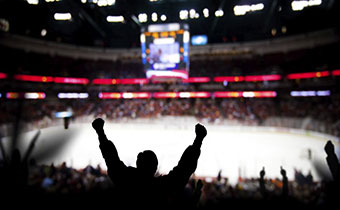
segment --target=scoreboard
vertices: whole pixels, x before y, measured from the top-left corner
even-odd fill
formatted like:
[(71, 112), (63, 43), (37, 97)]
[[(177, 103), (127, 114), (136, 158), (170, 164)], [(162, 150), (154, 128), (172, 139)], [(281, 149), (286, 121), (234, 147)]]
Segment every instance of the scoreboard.
[(190, 39), (189, 28), (187, 24), (173, 23), (167, 24), (159, 24), (149, 25), (143, 28), (142, 27), (141, 40), (142, 60), (147, 78), (156, 81), (163, 81), (188, 79), (189, 69), (189, 41)]

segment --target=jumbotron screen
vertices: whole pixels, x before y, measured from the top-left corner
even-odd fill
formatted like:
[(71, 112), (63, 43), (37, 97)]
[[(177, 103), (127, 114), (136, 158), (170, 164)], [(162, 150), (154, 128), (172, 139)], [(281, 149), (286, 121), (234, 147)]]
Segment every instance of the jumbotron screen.
[(190, 39), (189, 28), (187, 24), (171, 23), (169, 24), (155, 24), (142, 28), (141, 38), (142, 60), (146, 73), (148, 79), (159, 81), (173, 79), (187, 79), (189, 70), (189, 41)]

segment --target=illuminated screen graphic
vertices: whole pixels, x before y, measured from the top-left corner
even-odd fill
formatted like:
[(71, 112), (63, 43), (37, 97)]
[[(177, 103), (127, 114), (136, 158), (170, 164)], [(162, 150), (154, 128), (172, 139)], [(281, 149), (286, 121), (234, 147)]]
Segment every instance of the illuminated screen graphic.
[(181, 79), (188, 79), (189, 59), (189, 44), (190, 36), (187, 24), (171, 23), (169, 24), (162, 24), (150, 25), (142, 29), (141, 39), (142, 49), (142, 59), (146, 73), (148, 79), (155, 80)]

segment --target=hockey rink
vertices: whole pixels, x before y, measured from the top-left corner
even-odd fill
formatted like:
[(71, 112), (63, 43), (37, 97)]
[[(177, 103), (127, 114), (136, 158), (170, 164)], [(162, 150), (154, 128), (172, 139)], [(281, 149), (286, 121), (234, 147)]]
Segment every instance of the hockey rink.
[[(279, 131), (272, 129), (237, 128), (224, 126), (207, 125), (208, 134), (203, 143), (197, 169), (195, 173), (196, 176), (215, 177), (221, 169), (223, 177), (228, 177), (231, 183), (235, 182), (239, 176), (246, 177), (258, 177), (260, 170), (265, 167), (267, 177), (280, 178), (280, 165), (285, 168), (290, 179), (294, 179), (294, 169), (301, 170), (305, 175), (310, 171), (316, 180), (320, 179), (314, 165), (316, 164), (328, 173), (325, 157), (324, 146), (327, 140), (332, 140), (338, 149), (337, 139), (333, 137), (325, 137), (321, 135), (314, 135), (301, 132)], [(183, 152), (193, 141), (195, 137), (194, 124), (177, 126), (160, 124), (105, 123), (106, 136), (116, 145), (121, 160), (127, 165), (135, 166), (137, 154), (144, 150), (153, 150), (158, 157), (159, 165), (158, 170), (162, 175), (167, 173), (176, 166)], [(95, 132), (92, 128), (90, 123), (84, 124), (79, 123), (70, 125), (69, 129), (65, 130), (63, 126), (56, 126), (42, 129), (32, 154), (39, 162), (49, 164), (53, 162), (57, 165), (65, 161), (67, 165), (76, 168), (83, 168), (90, 164), (95, 167), (99, 164), (102, 168), (107, 169), (99, 148), (99, 143)], [(29, 141), (37, 131), (32, 131), (21, 135), (22, 151), (26, 149)], [(9, 140), (5, 139), (5, 143)]]

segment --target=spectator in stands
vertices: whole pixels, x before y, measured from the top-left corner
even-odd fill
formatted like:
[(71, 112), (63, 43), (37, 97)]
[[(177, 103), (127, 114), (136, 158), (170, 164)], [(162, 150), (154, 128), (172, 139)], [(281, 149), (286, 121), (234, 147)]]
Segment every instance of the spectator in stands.
[[(289, 191), (288, 188), (288, 179), (286, 175), (286, 172), (281, 165), (280, 172), (282, 176), (282, 198), (286, 199), (288, 196)], [(268, 199), (268, 193), (265, 186), (265, 182), (264, 178), (265, 174), (265, 169), (263, 166), (263, 168), (260, 172), (260, 177), (259, 181), (260, 191), (264, 199)]]
[(339, 200), (340, 186), (340, 164), (337, 156), (335, 153), (335, 149), (333, 143), (330, 141), (328, 141), (325, 146), (325, 151), (327, 155), (326, 160), (333, 178), (333, 182), (328, 183), (326, 190), (328, 200), (327, 204), (330, 205), (327, 207), (332, 207), (332, 208), (337, 205), (338, 205)]
[(121, 198), (120, 200), (122, 205), (134, 205), (147, 207), (168, 206), (175, 206), (184, 203), (180, 196), (181, 195), (192, 174), (196, 169), (198, 159), (200, 155), (200, 148), (203, 140), (207, 134), (207, 131), (205, 127), (199, 124), (195, 126), (196, 137), (192, 145), (185, 150), (177, 166), (166, 175), (157, 177), (155, 175), (158, 165), (158, 161), (154, 152), (149, 149), (138, 154), (136, 164), (138, 168), (128, 167), (120, 160), (118, 153), (114, 144), (108, 140), (104, 132), (104, 120), (98, 118), (91, 123), (98, 135), (102, 154), (108, 168), (108, 174), (111, 179), (118, 188), (121, 193)]

